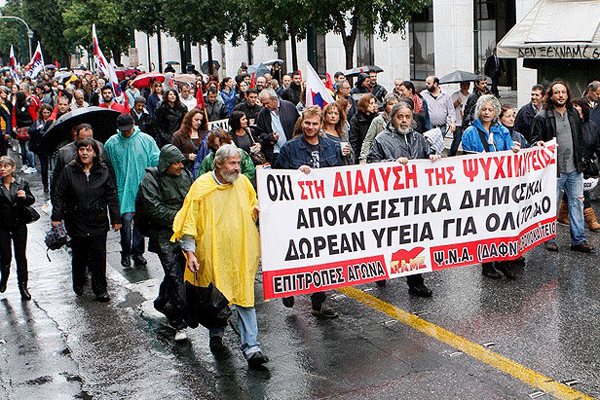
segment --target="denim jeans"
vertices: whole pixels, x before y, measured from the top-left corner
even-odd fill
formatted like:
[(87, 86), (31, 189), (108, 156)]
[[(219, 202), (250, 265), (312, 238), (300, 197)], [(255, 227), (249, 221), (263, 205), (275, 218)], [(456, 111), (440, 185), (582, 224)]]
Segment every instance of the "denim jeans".
[(27, 165), (29, 167), (35, 167), (35, 156), (33, 152), (29, 150), (29, 142), (27, 141), (21, 141), (19, 142), (21, 150), (22, 163), (23, 165)]
[(568, 173), (559, 173), (557, 180), (557, 205), (559, 204), (563, 189), (567, 197), (568, 201), (570, 224), (570, 230), (572, 242), (572, 245), (576, 245), (580, 244), (586, 240), (584, 223), (583, 208), (583, 202), (584, 198), (583, 191), (583, 174), (576, 171)]
[[(241, 348), (245, 358), (247, 360), (255, 353), (261, 350), (260, 344), (257, 339), (258, 335), (258, 329), (255, 308), (253, 307), (243, 307), (235, 305), (238, 315), (238, 328), (240, 332)], [(210, 328), (210, 336), (223, 336), (224, 332), (224, 328)]]
[(121, 240), (122, 254), (130, 256), (142, 256), (145, 250), (145, 242), (143, 236), (133, 221), (133, 212), (123, 213), (122, 217), (123, 222), (121, 230)]

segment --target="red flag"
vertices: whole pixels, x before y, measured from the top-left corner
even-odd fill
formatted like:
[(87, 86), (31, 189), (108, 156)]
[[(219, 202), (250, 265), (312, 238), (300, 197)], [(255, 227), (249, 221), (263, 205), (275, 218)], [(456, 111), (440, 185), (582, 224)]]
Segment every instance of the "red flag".
[(251, 88), (255, 88), (256, 84), (256, 79), (254, 71), (251, 75), (251, 79), (249, 87)]
[(202, 86), (200, 82), (199, 81), (197, 88), (196, 97), (197, 101), (197, 105), (196, 108), (203, 109), (205, 109), (205, 103), (202, 90)]
[(333, 92), (334, 90), (334, 88), (331, 77), (329, 73), (326, 73), (326, 76), (327, 80), (325, 84), (326, 88), (327, 88)]

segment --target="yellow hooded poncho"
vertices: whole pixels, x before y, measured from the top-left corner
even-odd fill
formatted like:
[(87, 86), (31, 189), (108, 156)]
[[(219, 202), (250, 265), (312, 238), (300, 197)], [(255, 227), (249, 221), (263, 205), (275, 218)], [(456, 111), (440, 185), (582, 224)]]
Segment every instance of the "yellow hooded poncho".
[(219, 185), (214, 181), (211, 173), (206, 173), (197, 179), (192, 185), (181, 208), (174, 219), (172, 241), (178, 240), (184, 235), (192, 235), (196, 241), (196, 255), (200, 268), (196, 276), (186, 267), (184, 279), (197, 286), (206, 286), (212, 282), (225, 296), (231, 303), (244, 307), (254, 307), (254, 281), (260, 258), (260, 245), (258, 232), (254, 221), (253, 210), (258, 204), (255, 191), (247, 178), (242, 174), (233, 184)]

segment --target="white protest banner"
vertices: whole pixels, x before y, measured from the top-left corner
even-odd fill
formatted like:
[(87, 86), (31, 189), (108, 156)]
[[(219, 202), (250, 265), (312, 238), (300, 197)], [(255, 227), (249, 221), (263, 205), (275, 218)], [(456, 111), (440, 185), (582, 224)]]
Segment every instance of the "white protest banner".
[(221, 119), (223, 120), (218, 120), (210, 122), (208, 122), (208, 129), (209, 131), (213, 129), (214, 128), (220, 128), (226, 131), (227, 132), (229, 132), (230, 128), (228, 119)]
[(533, 247), (554, 237), (556, 226), (556, 146), (553, 140), (544, 148), (539, 147), (513, 152), (484, 153), (443, 159), (433, 162), (426, 160), (412, 160), (406, 165), (386, 163), (319, 169), (313, 169), (308, 175), (296, 170), (262, 169), (258, 171), (258, 192), (261, 211), (260, 224), (264, 294), (267, 299), (325, 290), (379, 280), (498, 260), (516, 259)]

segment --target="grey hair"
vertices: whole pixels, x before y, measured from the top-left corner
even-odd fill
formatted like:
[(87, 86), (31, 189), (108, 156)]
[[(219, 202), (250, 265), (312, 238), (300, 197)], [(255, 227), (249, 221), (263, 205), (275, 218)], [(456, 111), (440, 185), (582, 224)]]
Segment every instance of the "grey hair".
[(600, 89), (600, 81), (595, 80), (588, 84), (587, 89), (587, 91), (596, 91), (599, 87)]
[(219, 164), (223, 162), (228, 158), (236, 156), (240, 156), (241, 158), (241, 153), (240, 149), (230, 144), (223, 144), (216, 152), (214, 158), (214, 162)]
[(501, 112), (501, 105), (498, 99), (493, 95), (490, 94), (486, 95), (482, 95), (478, 100), (475, 107), (474, 114), (474, 119), (478, 119), (480, 115), (482, 109), (485, 104), (490, 104), (493, 108), (495, 115), (493, 121), (495, 122), (498, 118)]
[(384, 108), (391, 103), (394, 99), (399, 101), (400, 99), (399, 97), (396, 93), (392, 92), (391, 92), (386, 94), (383, 100), (383, 106)]
[(259, 97), (260, 101), (261, 100), (267, 97), (272, 100), (275, 99), (277, 99), (277, 95), (274, 89), (264, 89), (260, 92)]
[(400, 109), (404, 109), (407, 108), (410, 110), (412, 115), (412, 109), (409, 104), (403, 101), (399, 101), (393, 108), (391, 114), (392, 117), (396, 115), (396, 114)]

